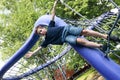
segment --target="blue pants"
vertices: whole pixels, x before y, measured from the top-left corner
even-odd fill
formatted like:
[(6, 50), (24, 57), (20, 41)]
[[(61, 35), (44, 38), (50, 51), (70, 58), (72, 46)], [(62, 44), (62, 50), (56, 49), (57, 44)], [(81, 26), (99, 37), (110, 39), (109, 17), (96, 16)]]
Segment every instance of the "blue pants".
[(71, 44), (76, 45), (76, 42), (78, 41), (76, 41), (78, 37), (78, 35), (79, 37), (83, 29), (82, 27), (78, 27), (70, 26), (66, 26), (64, 29), (62, 37), (64, 42), (70, 43)]

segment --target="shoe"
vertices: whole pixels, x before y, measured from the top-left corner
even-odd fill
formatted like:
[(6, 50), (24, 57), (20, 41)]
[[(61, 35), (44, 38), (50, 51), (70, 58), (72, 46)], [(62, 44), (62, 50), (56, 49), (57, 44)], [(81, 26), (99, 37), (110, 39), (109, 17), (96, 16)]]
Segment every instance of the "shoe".
[(105, 53), (107, 49), (107, 44), (103, 44), (100, 48), (101, 51)]
[(106, 44), (102, 44), (104, 45), (100, 47), (100, 50), (104, 53), (104, 57), (108, 58), (107, 46), (107, 42)]

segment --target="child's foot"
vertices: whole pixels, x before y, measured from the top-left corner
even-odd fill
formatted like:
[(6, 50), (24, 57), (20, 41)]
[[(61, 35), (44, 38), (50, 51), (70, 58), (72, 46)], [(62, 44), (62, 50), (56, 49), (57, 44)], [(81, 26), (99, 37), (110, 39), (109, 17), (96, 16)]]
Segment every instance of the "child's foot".
[(105, 53), (107, 49), (107, 44), (103, 44), (105, 45), (101, 45), (100, 50)]
[(100, 50), (104, 53), (104, 57), (108, 57), (109, 52), (107, 52), (107, 51), (108, 46), (106, 42), (103, 46), (101, 46)]

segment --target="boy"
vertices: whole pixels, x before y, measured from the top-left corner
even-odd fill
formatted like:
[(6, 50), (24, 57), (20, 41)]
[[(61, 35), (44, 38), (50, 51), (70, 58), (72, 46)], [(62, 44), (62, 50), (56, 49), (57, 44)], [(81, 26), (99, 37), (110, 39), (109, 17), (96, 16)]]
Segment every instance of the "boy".
[(38, 26), (36, 29), (36, 33), (40, 35), (45, 36), (45, 40), (41, 45), (41, 47), (47, 47), (48, 44), (53, 44), (60, 45), (64, 43), (65, 42), (69, 43), (73, 45), (81, 44), (82, 45), (89, 47), (99, 48), (103, 45), (101, 44), (100, 44), (93, 42), (87, 40), (79, 37), (77, 37), (81, 35), (88, 36), (100, 37), (106, 39), (107, 39), (107, 35), (106, 34), (102, 34), (98, 32), (91, 30), (87, 30), (80, 27), (67, 26), (63, 27), (62, 26), (60, 27), (55, 27), (55, 22), (53, 21), (51, 21), (48, 27), (48, 29), (46, 29), (46, 28), (42, 26)]
[[(46, 15), (42, 16), (38, 19), (34, 25), (35, 28), (36, 26), (36, 33), (40, 35), (45, 36), (45, 41), (43, 41), (43, 42), (36, 50), (32, 52), (27, 52), (30, 54), (26, 54), (27, 59), (28, 58), (30, 57), (39, 50), (44, 47), (48, 47), (46, 46), (50, 44), (61, 45), (66, 42), (70, 44), (75, 45), (80, 44), (88, 47), (99, 48), (100, 48), (104, 45), (100, 44), (86, 40), (86, 39), (78, 37), (79, 36), (81, 35), (88, 36), (100, 37), (106, 39), (107, 39), (108, 35), (106, 34), (102, 34), (98, 32), (91, 30), (87, 30), (80, 27), (76, 27), (70, 26), (63, 21), (63, 20), (56, 16), (55, 15), (55, 7), (56, 1), (53, 7), (52, 14), (53, 15)], [(45, 26), (48, 26), (48, 28), (45, 28)]]

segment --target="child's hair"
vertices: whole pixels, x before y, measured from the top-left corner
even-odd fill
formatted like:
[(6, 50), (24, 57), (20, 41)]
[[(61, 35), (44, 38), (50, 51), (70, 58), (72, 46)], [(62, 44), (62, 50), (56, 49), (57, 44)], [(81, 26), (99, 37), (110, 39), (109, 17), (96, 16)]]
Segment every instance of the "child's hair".
[(37, 30), (39, 26), (37, 26), (35, 30), (36, 35), (37, 34)]
[(38, 25), (36, 28), (35, 33), (37, 33), (37, 30), (40, 26), (42, 28), (43, 27), (47, 28), (46, 27), (45, 25)]

